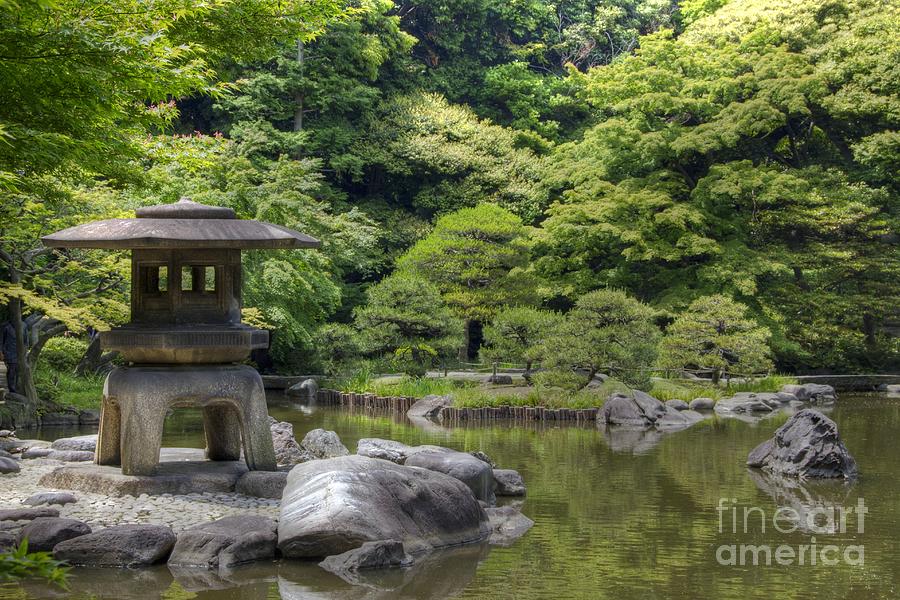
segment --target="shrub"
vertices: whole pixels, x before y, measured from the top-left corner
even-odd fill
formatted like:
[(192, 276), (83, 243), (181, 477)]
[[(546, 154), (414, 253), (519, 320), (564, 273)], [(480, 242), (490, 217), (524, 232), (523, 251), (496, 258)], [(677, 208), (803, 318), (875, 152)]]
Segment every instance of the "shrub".
[(88, 344), (85, 340), (76, 337), (58, 336), (48, 340), (41, 351), (40, 358), (46, 365), (57, 371), (64, 372), (73, 372), (81, 359), (87, 350)]

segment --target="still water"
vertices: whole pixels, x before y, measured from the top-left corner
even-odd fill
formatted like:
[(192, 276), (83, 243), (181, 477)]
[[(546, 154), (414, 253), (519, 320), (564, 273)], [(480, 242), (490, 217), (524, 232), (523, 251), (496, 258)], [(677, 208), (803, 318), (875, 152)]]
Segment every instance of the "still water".
[[(142, 570), (75, 570), (68, 593), (33, 582), (5, 592), (11, 598), (269, 599), (494, 598), (604, 598), (617, 599), (696, 598), (723, 599), (766, 598), (868, 599), (900, 597), (900, 400), (874, 396), (842, 397), (829, 415), (837, 422), (843, 439), (859, 463), (861, 477), (855, 485), (784, 486), (755, 476), (743, 465), (748, 452), (786, 420), (785, 415), (752, 423), (714, 417), (685, 431), (656, 436), (619, 435), (610, 437), (592, 427), (508, 424), (497, 426), (423, 430), (389, 416), (352, 415), (338, 409), (302, 407), (273, 399), (269, 412), (278, 419), (293, 422), (298, 439), (315, 426), (335, 430), (352, 452), (359, 437), (383, 437), (411, 444), (439, 444), (467, 451), (484, 450), (502, 467), (518, 469), (529, 487), (522, 509), (537, 524), (512, 547), (468, 547), (435, 555), (406, 571), (393, 571), (364, 579), (356, 587), (310, 563), (288, 561), (254, 565), (224, 573), (171, 572), (165, 567)], [(790, 524), (790, 513), (774, 528), (772, 519), (778, 507), (807, 508), (822, 506), (857, 507), (861, 499), (868, 511), (861, 524), (855, 512), (847, 512), (845, 532), (826, 533)], [(791, 546), (794, 565), (753, 565), (750, 553), (744, 565), (719, 564), (716, 551), (722, 546), (739, 545)], [(166, 446), (201, 446), (201, 422), (195, 413), (174, 414), (167, 427)], [(803, 565), (797, 564), (800, 546), (816, 544), (817, 563), (812, 565), (808, 548)], [(819, 550), (826, 545), (838, 546), (825, 555), (837, 565), (823, 564)], [(745, 529), (742, 510), (758, 506), (751, 514)]]

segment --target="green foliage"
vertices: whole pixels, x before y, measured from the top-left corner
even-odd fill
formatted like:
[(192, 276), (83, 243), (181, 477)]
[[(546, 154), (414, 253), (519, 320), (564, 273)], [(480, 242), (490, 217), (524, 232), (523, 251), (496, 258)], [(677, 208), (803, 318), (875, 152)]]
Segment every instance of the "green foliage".
[(483, 345), (481, 354), (484, 361), (512, 362), (525, 363), (528, 369), (534, 361), (540, 361), (541, 357), (542, 342), (561, 324), (561, 318), (557, 313), (528, 307), (510, 307), (500, 311), (483, 331)]
[(376, 177), (391, 190), (393, 200), (430, 213), (440, 213), (488, 202), (504, 207), (530, 222), (538, 216), (546, 203), (546, 196), (539, 183), (540, 158), (528, 146), (529, 137), (480, 119), (468, 107), (449, 104), (442, 96), (418, 93), (391, 98), (363, 125), (367, 133), (356, 152), (369, 163), (370, 177)]
[(366, 354), (373, 357), (390, 357), (396, 359), (405, 372), (415, 375), (423, 375), (425, 369), (454, 355), (461, 342), (462, 324), (442, 298), (437, 287), (427, 281), (407, 275), (397, 274), (386, 278), (368, 290), (366, 304), (355, 311), (355, 325), (359, 332), (361, 346)]
[(621, 291), (608, 289), (590, 292), (578, 298), (575, 306), (566, 316), (562, 325), (546, 339), (543, 352), (544, 356), (543, 365), (550, 368), (565, 370), (574, 369), (585, 372), (576, 385), (577, 390), (590, 383), (596, 373), (605, 373), (633, 386), (646, 389), (649, 385), (650, 370), (655, 363), (659, 331), (654, 322), (655, 313), (651, 308)]
[(47, 341), (42, 352), (43, 359), (47, 366), (57, 371), (68, 372), (72, 372), (75, 368), (87, 349), (87, 342), (82, 339), (73, 337), (56, 337)]
[(460, 317), (470, 320), (489, 320), (503, 305), (532, 304), (536, 302), (536, 281), (527, 270), (529, 246), (528, 231), (519, 218), (503, 208), (489, 204), (482, 204), (472, 208), (465, 208), (440, 218), (430, 234), (411, 248), (397, 263), (399, 271), (430, 282), (440, 290), (444, 300)]
[(767, 344), (771, 332), (746, 317), (746, 307), (722, 295), (714, 295), (695, 300), (667, 329), (666, 336), (661, 343), (661, 361), (664, 367), (675, 368), (697, 369), (712, 373), (713, 383), (718, 382), (723, 373), (746, 376), (770, 370), (772, 365)]
[(556, 196), (535, 242), (536, 267), (567, 299), (602, 286), (621, 287), (675, 315), (698, 297), (719, 293), (745, 300), (756, 318), (770, 328), (778, 365), (792, 369), (882, 369), (898, 362), (898, 340), (890, 334), (898, 302), (896, 238), (888, 233), (897, 229), (898, 187), (891, 175), (895, 148), (892, 133), (897, 127), (897, 88), (887, 71), (897, 53), (895, 30), (900, 20), (896, 7), (866, 2), (766, 2), (751, 0), (730, 3), (692, 24), (678, 39), (666, 32), (644, 37), (635, 54), (576, 77), (597, 121), (580, 140), (561, 145), (548, 163), (544, 179)]
[(62, 562), (54, 560), (49, 552), (28, 552), (28, 543), (26, 538), (18, 546), (0, 553), (0, 581), (15, 581), (32, 577), (41, 578), (62, 588), (67, 589), (67, 573), (69, 569)]
[(70, 370), (57, 370), (42, 362), (35, 371), (34, 375), (36, 388), (41, 399), (63, 408), (69, 408), (77, 410), (99, 409), (103, 395), (104, 377), (100, 375), (76, 375)]

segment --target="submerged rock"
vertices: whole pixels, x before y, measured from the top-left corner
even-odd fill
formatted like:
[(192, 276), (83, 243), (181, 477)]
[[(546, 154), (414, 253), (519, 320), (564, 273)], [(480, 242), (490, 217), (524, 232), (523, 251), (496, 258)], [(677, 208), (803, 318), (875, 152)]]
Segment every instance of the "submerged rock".
[(54, 517), (40, 517), (33, 520), (20, 531), (17, 541), (20, 545), (24, 539), (28, 540), (29, 551), (51, 552), (57, 544), (72, 539), (91, 533), (91, 528), (84, 522), (74, 519)]
[(762, 443), (749, 453), (747, 462), (748, 466), (762, 469), (767, 472), (787, 477), (796, 477), (802, 479), (825, 478), (839, 478), (852, 479), (858, 475), (857, 463), (840, 439), (836, 424), (820, 412), (810, 409), (805, 409), (798, 412), (776, 431), (773, 438)]
[(509, 546), (527, 532), (534, 525), (534, 521), (527, 517), (514, 507), (510, 506), (504, 506), (486, 509), (492, 530), (490, 541), (491, 545)]
[(305, 450), (315, 459), (331, 458), (349, 455), (348, 449), (344, 446), (335, 432), (318, 428), (310, 431), (305, 435), (299, 446)]
[(282, 500), (278, 531), (278, 546), (285, 557), (324, 557), (342, 553), (355, 548), (366, 542), (393, 539), (400, 541), (412, 552), (480, 541), (490, 534), (486, 515), (469, 488), (457, 479), (441, 473), (367, 457), (354, 455), (302, 463), (291, 470)]
[(277, 539), (275, 521), (267, 517), (252, 515), (237, 515), (198, 525), (185, 530), (179, 534), (168, 562), (169, 566), (211, 569), (224, 568), (258, 560), (274, 558)]
[(495, 494), (499, 496), (524, 496), (526, 493), (526, 487), (523, 478), (517, 471), (510, 469), (493, 469), (493, 476), (495, 483)]
[(402, 543), (396, 540), (382, 540), (364, 543), (359, 547), (341, 554), (330, 556), (320, 562), (319, 566), (331, 572), (341, 576), (362, 570), (403, 567), (410, 565), (415, 561), (405, 551)]
[(59, 543), (53, 550), (54, 558), (65, 561), (72, 565), (98, 567), (131, 567), (151, 565), (164, 561), (169, 555), (176, 541), (176, 536), (168, 526), (131, 524), (111, 527)]

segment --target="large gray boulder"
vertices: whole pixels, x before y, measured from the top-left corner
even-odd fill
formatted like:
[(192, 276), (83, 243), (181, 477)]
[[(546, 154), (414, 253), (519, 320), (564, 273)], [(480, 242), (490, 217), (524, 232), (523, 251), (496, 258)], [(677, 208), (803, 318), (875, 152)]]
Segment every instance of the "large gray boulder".
[(40, 517), (33, 520), (21, 529), (18, 535), (17, 541), (19, 545), (27, 538), (29, 551), (51, 552), (58, 543), (91, 533), (91, 528), (84, 522), (74, 519), (54, 517)]
[(239, 515), (224, 518), (192, 527), (180, 533), (168, 561), (168, 566), (212, 569), (225, 568), (240, 564), (254, 561), (274, 558), (277, 539), (277, 525), (274, 520), (266, 517), (253, 515)]
[(523, 478), (517, 471), (510, 469), (493, 469), (493, 475), (495, 483), (495, 494), (498, 496), (524, 496), (526, 493), (526, 487)]
[(830, 385), (810, 383), (804, 384), (791, 384), (783, 386), (780, 391), (786, 393), (794, 395), (798, 400), (810, 402), (816, 404), (830, 404), (836, 400), (836, 393), (834, 388)]
[(795, 414), (775, 432), (775, 436), (759, 445), (749, 454), (747, 464), (773, 474), (786, 477), (795, 477), (801, 479), (826, 478), (830, 479), (839, 478), (852, 479), (858, 475), (857, 463), (840, 439), (836, 424), (820, 412), (810, 409), (803, 409)]
[(665, 406), (666, 406), (675, 410), (681, 411), (690, 409), (689, 404), (682, 400), (678, 399), (671, 399), (665, 402)]
[(43, 458), (48, 456), (54, 451), (48, 447), (30, 447), (22, 451), (21, 458), (26, 459)]
[(88, 435), (72, 437), (62, 438), (55, 440), (50, 446), (52, 450), (69, 451), (78, 451), (95, 452), (97, 443), (98, 435)]
[(341, 554), (330, 556), (319, 563), (320, 567), (345, 578), (351, 573), (363, 570), (401, 567), (411, 565), (414, 561), (405, 551), (402, 543), (396, 540), (367, 541), (359, 547)]
[(459, 480), (442, 473), (356, 455), (312, 461), (298, 465), (291, 470), (282, 500), (278, 531), (278, 546), (284, 556), (301, 558), (331, 556), (356, 548), (365, 542), (392, 539), (402, 542), (411, 552), (475, 542), (485, 539), (490, 533), (486, 514), (468, 487)]
[(15, 459), (3, 456), (5, 457), (0, 457), (0, 474), (15, 474), (20, 472), (20, 467), (18, 463)]
[(442, 408), (451, 405), (452, 401), (451, 396), (427, 395), (413, 404), (407, 412), (407, 416), (412, 418), (417, 417), (431, 419), (436, 418)]
[(631, 396), (620, 393), (616, 393), (608, 399), (598, 413), (597, 420), (600, 425), (620, 426), (643, 429), (652, 427), (663, 428), (684, 428), (697, 421), (672, 407), (667, 406), (655, 398), (644, 392), (635, 389)]
[(427, 448), (422, 447), (407, 458), (404, 464), (408, 466), (419, 467), (446, 474), (463, 482), (471, 489), (476, 499), (492, 504), (495, 504), (494, 483), (494, 477), (491, 465), (467, 453), (435, 446)]
[(280, 466), (290, 466), (311, 460), (313, 459), (312, 455), (298, 444), (293, 433), (293, 425), (287, 422), (282, 422), (270, 417), (270, 426), (276, 458), (276, 463)]
[(358, 441), (357, 446), (357, 455), (386, 460), (399, 464), (403, 464), (408, 456), (414, 452), (414, 447), (395, 441), (377, 438), (363, 438)]
[(319, 428), (310, 431), (305, 435), (300, 445), (304, 449), (315, 459), (322, 459), (350, 455), (349, 451), (343, 444), (338, 436), (334, 431), (330, 431)]
[(177, 538), (169, 526), (130, 524), (111, 527), (59, 543), (53, 550), (54, 559), (66, 561), (71, 565), (97, 567), (133, 567), (150, 565), (165, 561), (175, 544)]

